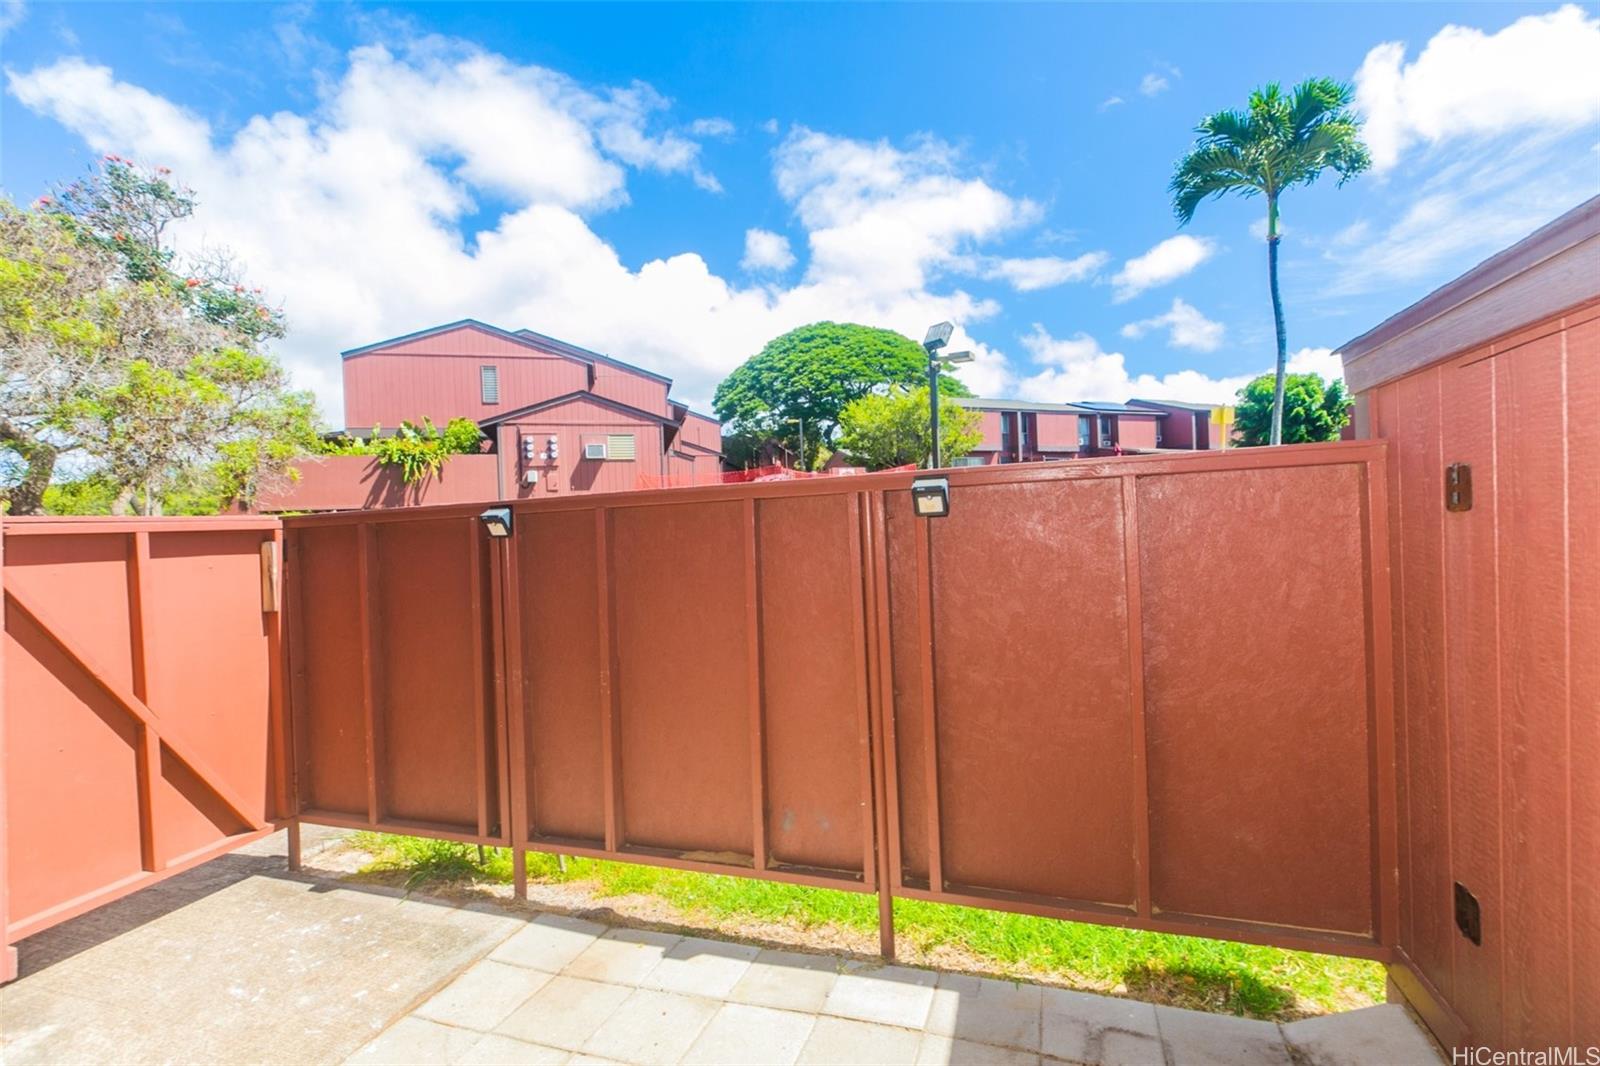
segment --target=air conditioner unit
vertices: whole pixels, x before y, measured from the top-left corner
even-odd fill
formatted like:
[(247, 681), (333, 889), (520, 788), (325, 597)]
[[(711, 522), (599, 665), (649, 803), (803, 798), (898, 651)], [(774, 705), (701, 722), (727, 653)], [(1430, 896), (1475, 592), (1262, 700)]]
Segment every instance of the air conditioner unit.
[(584, 458), (587, 460), (603, 460), (607, 458), (607, 445), (603, 442), (597, 442), (584, 444)]

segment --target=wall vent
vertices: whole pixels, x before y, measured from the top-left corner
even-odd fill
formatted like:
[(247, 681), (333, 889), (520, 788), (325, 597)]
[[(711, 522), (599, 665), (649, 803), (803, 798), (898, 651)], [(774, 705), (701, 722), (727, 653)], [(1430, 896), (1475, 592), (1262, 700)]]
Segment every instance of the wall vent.
[(631, 434), (610, 434), (605, 441), (606, 457), (613, 460), (634, 460), (636, 456), (635, 436)]
[(498, 370), (496, 366), (490, 365), (480, 366), (481, 402), (485, 404), (495, 404), (499, 403), (498, 378)]

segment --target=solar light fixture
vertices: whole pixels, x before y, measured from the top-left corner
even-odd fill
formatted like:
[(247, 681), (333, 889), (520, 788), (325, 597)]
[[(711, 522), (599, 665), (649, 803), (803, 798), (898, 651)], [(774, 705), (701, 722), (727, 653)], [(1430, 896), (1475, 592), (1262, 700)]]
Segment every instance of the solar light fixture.
[(508, 507), (498, 507), (489, 509), (481, 513), (479, 517), (491, 538), (505, 538), (511, 535), (513, 525), (512, 510)]
[(974, 362), (974, 354), (970, 351), (961, 351), (939, 355), (935, 357), (939, 362), (949, 364), (962, 364)]
[(911, 490), (914, 512), (919, 518), (946, 517), (949, 513), (949, 487), (947, 478), (920, 478), (913, 481)]
[(952, 323), (946, 321), (934, 325), (929, 328), (922, 345), (930, 354), (946, 345), (953, 333), (954, 327)]

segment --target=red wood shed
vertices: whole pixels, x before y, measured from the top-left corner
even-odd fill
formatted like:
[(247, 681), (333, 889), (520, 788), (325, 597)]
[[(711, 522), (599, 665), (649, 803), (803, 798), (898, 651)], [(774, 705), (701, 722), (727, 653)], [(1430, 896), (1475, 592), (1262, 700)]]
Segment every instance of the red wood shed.
[(1600, 1046), (1600, 501), (1600, 197), (1595, 197), (1342, 347), (1347, 382), (1356, 395), (1358, 432), (1388, 440), (1400, 840), (1401, 962), (1391, 970), (1393, 981), (1445, 1043), (1532, 1048)]

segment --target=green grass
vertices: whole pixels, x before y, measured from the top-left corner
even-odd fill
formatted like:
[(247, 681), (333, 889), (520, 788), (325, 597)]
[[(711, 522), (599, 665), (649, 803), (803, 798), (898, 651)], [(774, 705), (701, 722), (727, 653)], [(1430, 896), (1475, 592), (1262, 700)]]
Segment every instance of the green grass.
[[(1083, 987), (1123, 992), (1153, 1000), (1265, 1018), (1285, 1018), (1384, 1001), (1384, 970), (1378, 963), (1261, 946), (1071, 922), (899, 898), (894, 902), (897, 939), (924, 954), (948, 946), (1009, 973), (1039, 975)], [(875, 896), (601, 860), (569, 858), (564, 873), (553, 855), (529, 852), (529, 878), (536, 882), (583, 882), (596, 897), (653, 896), (690, 918), (776, 922), (801, 927), (835, 926), (875, 937), (878, 907)], [(487, 848), (482, 863), (475, 845), (361, 832), (352, 841), (374, 857), (363, 874), (403, 877), (409, 888), (432, 882), (509, 882), (513, 873), (509, 849)]]

